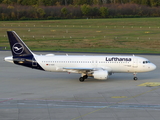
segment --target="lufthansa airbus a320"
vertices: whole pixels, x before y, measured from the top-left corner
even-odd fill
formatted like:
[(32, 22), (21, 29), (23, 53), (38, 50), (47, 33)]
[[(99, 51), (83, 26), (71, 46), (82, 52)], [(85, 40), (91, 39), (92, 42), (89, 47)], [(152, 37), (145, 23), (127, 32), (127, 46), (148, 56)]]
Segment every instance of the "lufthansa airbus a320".
[(94, 77), (94, 79), (105, 80), (107, 79), (109, 75), (112, 75), (112, 73), (133, 73), (134, 77), (132, 79), (137, 80), (136, 74), (140, 72), (148, 72), (156, 69), (156, 66), (147, 59), (142, 57), (134, 56), (89, 56), (69, 55), (56, 55), (52, 54), (42, 55), (38, 55), (34, 54), (14, 31), (7, 31), (8, 36), (11, 49), (12, 53), (12, 56), (6, 57), (5, 57), (4, 61), (15, 63), (15, 64), (24, 66), (29, 67), (33, 69), (37, 69), (45, 71), (56, 72), (62, 72), (77, 73), (81, 74), (81, 76), (78, 80), (82, 82), (89, 77)]

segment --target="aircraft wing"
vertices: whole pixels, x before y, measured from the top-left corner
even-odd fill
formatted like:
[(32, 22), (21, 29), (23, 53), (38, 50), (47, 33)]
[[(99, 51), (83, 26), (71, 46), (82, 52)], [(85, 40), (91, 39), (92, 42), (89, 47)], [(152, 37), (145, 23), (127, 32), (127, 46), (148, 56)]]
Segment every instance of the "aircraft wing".
[[(63, 69), (64, 69), (65, 71), (67, 71), (67, 72), (74, 72), (74, 73), (84, 73), (84, 72), (92, 72), (92, 71), (96, 71), (96, 70), (105, 70), (103, 68), (74, 68), (74, 67), (71, 68), (71, 67), (64, 67)], [(105, 69), (106, 70), (106, 69)]]
[(92, 71), (96, 69), (92, 68), (75, 68), (67, 67), (62, 68), (66, 70), (71, 70), (84, 71)]

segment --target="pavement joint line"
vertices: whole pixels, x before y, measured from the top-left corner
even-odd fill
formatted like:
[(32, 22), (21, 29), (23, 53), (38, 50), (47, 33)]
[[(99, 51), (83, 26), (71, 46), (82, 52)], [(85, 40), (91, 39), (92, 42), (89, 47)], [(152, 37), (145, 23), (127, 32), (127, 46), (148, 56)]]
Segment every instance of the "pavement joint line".
[(120, 101), (114, 104), (106, 106), (102, 108), (98, 109), (94, 111), (92, 111), (83, 115), (77, 117), (70, 120), (76, 120), (83, 117), (91, 114), (104, 109), (110, 107), (119, 103), (121, 103), (125, 101), (129, 100), (133, 98), (135, 98), (147, 93), (151, 92), (160, 88), (160, 87), (155, 87), (157, 88), (154, 88), (145, 92), (138, 94), (134, 96), (128, 98)]

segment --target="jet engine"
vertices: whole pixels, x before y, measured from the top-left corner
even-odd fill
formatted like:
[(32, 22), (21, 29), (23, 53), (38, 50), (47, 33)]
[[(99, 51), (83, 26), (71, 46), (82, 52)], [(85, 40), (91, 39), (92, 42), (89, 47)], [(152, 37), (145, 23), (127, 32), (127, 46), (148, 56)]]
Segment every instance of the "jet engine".
[(104, 70), (100, 70), (98, 71), (94, 71), (93, 73), (93, 77), (96, 79), (103, 80), (107, 79), (108, 75), (108, 71)]

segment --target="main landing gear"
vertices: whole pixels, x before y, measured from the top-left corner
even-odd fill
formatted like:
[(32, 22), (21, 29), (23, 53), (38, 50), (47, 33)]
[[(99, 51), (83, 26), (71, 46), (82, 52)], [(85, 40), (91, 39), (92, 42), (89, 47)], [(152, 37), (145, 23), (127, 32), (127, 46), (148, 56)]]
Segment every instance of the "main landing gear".
[(81, 82), (85, 82), (83, 81), (88, 78), (87, 74), (86, 76), (85, 74), (84, 76), (79, 78), (80, 83)]
[(134, 77), (133, 76), (133, 80), (135, 80), (135, 81), (139, 79), (136, 77), (136, 74), (138, 73), (133, 73)]

